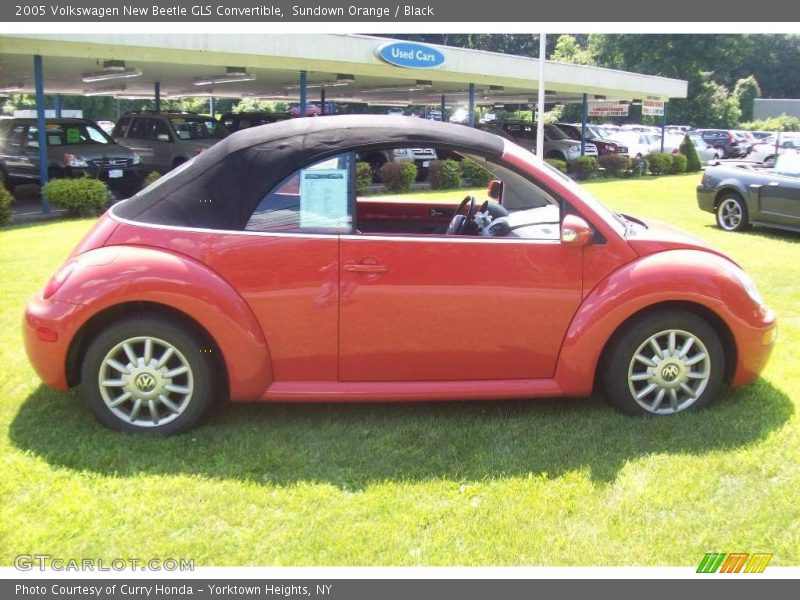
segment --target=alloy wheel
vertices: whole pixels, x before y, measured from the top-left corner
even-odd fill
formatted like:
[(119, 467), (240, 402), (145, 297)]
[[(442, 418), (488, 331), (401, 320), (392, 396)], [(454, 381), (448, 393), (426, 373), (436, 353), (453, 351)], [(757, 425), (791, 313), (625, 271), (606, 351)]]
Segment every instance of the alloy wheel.
[(166, 341), (153, 337), (141, 336), (127, 339), (114, 346), (105, 356), (98, 373), (98, 383), (101, 396), (107, 407), (115, 416), (123, 421), (139, 427), (153, 427), (167, 424), (182, 415), (191, 402), (194, 390), (194, 377), (189, 362), (179, 349)]
[(711, 367), (709, 353), (706, 347), (698, 337), (687, 331), (676, 329), (669, 329), (657, 333), (646, 339), (637, 349), (630, 362), (628, 372), (628, 385), (633, 398), (644, 410), (654, 414), (670, 414), (682, 411), (690, 407), (702, 394), (708, 385), (711, 374)]

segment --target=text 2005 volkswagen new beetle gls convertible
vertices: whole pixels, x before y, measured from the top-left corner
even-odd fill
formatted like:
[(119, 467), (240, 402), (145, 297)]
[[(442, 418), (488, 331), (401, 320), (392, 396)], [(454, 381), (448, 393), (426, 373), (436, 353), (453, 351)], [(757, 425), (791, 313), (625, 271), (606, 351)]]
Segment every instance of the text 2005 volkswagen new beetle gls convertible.
[[(729, 258), (690, 236), (609, 211), (574, 183), (508, 140), (466, 127), (393, 116), (346, 116), (293, 120), (238, 132), (106, 213), (27, 308), (23, 325), (28, 355), (45, 384), (61, 390), (80, 384), (89, 406), (101, 423), (119, 430), (176, 433), (196, 424), (216, 398), (227, 396), (233, 401), (361, 401), (530, 398), (589, 395), (598, 384), (611, 402), (626, 413), (668, 415), (710, 403), (725, 382), (734, 386), (753, 382), (765, 365), (775, 338), (775, 315), (762, 302), (752, 280)], [(493, 174), (485, 200), (454, 195), (448, 203), (410, 194), (360, 194), (356, 186), (356, 163), (377, 152), (398, 164), (407, 148), (432, 148), (438, 157), (475, 161)]]

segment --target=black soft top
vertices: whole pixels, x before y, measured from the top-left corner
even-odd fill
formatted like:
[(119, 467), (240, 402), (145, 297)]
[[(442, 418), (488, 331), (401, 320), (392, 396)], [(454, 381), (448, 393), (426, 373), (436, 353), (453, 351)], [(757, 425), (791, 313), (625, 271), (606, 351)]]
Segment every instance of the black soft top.
[(203, 152), (184, 168), (156, 186), (147, 189), (114, 207), (113, 214), (126, 219), (156, 224), (227, 230), (242, 230), (258, 204), (267, 192), (297, 169), (328, 157), (345, 152), (404, 146), (425, 147), (434, 146), (474, 153), (489, 157), (501, 157), (505, 143), (500, 137), (465, 126), (448, 124), (417, 118), (375, 115), (347, 115), (301, 118), (245, 129), (231, 135)]

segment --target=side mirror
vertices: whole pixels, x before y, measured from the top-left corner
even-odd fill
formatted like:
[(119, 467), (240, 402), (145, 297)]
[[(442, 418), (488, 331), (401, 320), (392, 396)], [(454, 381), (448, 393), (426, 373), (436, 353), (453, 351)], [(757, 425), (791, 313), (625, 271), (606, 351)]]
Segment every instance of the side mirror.
[(166, 142), (171, 142), (169, 134), (163, 133), (157, 135), (157, 141)]
[(561, 242), (566, 245), (579, 247), (587, 245), (591, 240), (593, 236), (592, 229), (586, 221), (577, 215), (569, 214), (564, 217), (561, 224), (560, 233)]
[(503, 181), (498, 180), (492, 180), (488, 186), (487, 193), (488, 197), (502, 204)]

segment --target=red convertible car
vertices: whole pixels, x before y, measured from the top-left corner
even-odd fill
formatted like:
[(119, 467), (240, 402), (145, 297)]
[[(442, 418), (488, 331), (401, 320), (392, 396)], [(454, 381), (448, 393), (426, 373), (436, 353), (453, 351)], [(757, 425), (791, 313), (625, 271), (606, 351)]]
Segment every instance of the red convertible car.
[[(467, 127), (405, 117), (369, 115), (290, 120), (237, 132), (129, 199), (113, 206), (94, 226), (51, 280), (26, 306), (24, 333), (29, 358), (45, 383), (61, 391), (80, 384), (90, 409), (103, 424), (119, 430), (176, 433), (196, 424), (214, 400), (228, 396), (233, 401), (399, 401), (587, 396), (599, 387), (613, 404), (627, 413), (667, 415), (708, 404), (723, 386), (751, 383), (764, 368), (775, 338), (775, 315), (763, 303), (749, 277), (731, 259), (689, 235), (608, 210), (576, 184), (506, 139)], [(360, 194), (356, 186), (356, 157), (374, 149), (388, 151), (412, 147), (436, 148), (437, 155), (474, 160), (493, 174), (484, 200), (454, 193), (450, 201), (432, 200), (424, 194)]]

